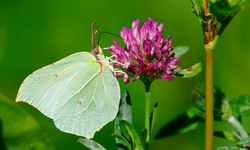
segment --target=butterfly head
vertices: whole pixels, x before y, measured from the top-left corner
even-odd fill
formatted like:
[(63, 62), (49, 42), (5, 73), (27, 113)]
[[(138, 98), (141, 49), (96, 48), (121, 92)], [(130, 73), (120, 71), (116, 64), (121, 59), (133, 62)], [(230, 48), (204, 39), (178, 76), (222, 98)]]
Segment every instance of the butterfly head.
[(97, 62), (101, 64), (101, 69), (100, 73), (104, 73), (106, 71), (104, 70), (111, 69), (113, 72), (113, 67), (111, 66), (109, 60), (110, 62), (110, 58), (105, 58), (104, 54), (103, 53), (102, 49), (99, 45), (95, 46), (95, 42), (96, 34), (101, 30), (99, 29), (94, 32), (94, 26), (96, 22), (97, 21), (93, 22), (92, 27), (92, 42), (93, 50), (91, 50), (91, 54), (92, 54), (97, 58)]

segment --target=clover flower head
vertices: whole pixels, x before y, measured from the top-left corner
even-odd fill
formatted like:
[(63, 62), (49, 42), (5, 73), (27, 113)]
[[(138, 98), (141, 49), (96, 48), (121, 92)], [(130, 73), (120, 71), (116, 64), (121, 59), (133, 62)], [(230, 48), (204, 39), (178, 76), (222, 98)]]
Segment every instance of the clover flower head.
[(124, 82), (127, 83), (129, 82), (128, 74), (134, 76), (134, 79), (131, 81), (135, 81), (138, 77), (142, 78), (146, 78), (153, 81), (154, 79), (161, 78), (168, 81), (172, 80), (175, 76), (171, 70), (178, 68), (177, 64), (180, 58), (181, 57), (175, 58), (175, 53), (170, 52), (174, 49), (171, 45), (173, 41), (170, 41), (170, 35), (164, 40), (161, 32), (163, 28), (162, 22), (158, 27), (158, 21), (153, 22), (151, 18), (147, 18), (146, 22), (142, 24), (140, 31), (139, 30), (139, 19), (135, 20), (132, 24), (132, 30), (124, 26), (120, 34), (121, 37), (125, 43), (125, 47), (121, 48), (120, 44), (113, 40), (113, 45), (109, 49), (111, 53), (115, 58), (113, 66), (121, 71), (115, 75), (118, 77), (124, 76)]

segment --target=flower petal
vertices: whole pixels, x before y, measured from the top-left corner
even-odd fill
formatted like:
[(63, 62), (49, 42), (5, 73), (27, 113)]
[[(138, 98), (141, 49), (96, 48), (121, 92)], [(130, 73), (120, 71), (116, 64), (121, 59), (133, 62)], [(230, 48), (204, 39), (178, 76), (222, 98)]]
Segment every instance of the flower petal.
[(163, 23), (161, 23), (158, 27), (158, 31), (161, 32), (162, 32), (163, 27)]
[(125, 84), (129, 83), (129, 78), (128, 74), (124, 74), (124, 83), (127, 83)]
[(133, 35), (139, 44), (140, 41), (139, 32), (139, 26), (138, 26), (140, 19), (135, 20), (132, 24), (132, 29)]
[(116, 74), (116, 78), (118, 78), (124, 76), (125, 73), (122, 73), (120, 72)]
[(132, 79), (132, 81), (136, 81), (138, 77), (138, 75), (137, 73), (134, 77), (134, 79)]

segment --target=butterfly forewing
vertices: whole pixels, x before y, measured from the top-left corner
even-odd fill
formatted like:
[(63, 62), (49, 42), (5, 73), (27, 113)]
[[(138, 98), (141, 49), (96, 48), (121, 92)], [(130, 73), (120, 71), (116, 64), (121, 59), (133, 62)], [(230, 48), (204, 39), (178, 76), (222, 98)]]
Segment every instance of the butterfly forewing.
[(54, 120), (57, 127), (63, 131), (90, 138), (94, 135), (95, 131), (97, 131), (101, 128), (106, 124), (115, 118), (116, 114), (117, 114), (120, 96), (120, 91), (118, 83), (113, 73), (109, 68), (104, 73), (100, 73), (90, 81), (82, 87), (82, 89), (76, 93), (70, 90), (72, 86), (67, 87), (60, 96), (58, 101), (55, 107)]
[(101, 53), (97, 55), (98, 59), (89, 53), (85, 52), (81, 52), (69, 56), (59, 61), (36, 71), (27, 77), (24, 81), (19, 90), (16, 101), (23, 101), (28, 103), (39, 109), (42, 113), (51, 118), (53, 118), (55, 125), (62, 131), (90, 138), (106, 124), (114, 119), (118, 111), (120, 96), (120, 91), (118, 82), (110, 68), (108, 60), (107, 61)]
[[(79, 52), (81, 53), (76, 53), (69, 56), (50, 65), (42, 68), (36, 71), (27, 77), (24, 81), (19, 90), (16, 101), (23, 101), (28, 103), (39, 109), (42, 113), (51, 118), (53, 117), (54, 107), (58, 98), (62, 92), (65, 88), (76, 75), (82, 70), (88, 66), (91, 62), (96, 61), (95, 57), (89, 53), (85, 52)], [(100, 64), (98, 70), (97, 68), (95, 74), (100, 71)]]

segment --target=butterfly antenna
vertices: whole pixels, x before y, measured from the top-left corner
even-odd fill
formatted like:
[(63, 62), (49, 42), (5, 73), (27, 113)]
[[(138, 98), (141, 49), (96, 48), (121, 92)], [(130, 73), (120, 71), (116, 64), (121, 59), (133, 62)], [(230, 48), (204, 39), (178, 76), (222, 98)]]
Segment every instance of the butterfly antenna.
[(98, 44), (99, 46), (100, 37), (102, 33), (107, 33), (120, 38), (124, 40), (124, 39), (117, 35), (106, 31), (101, 31), (99, 34)]
[[(96, 46), (95, 45), (95, 39), (96, 35), (100, 30), (101, 29), (96, 30), (94, 34), (94, 26), (96, 22), (95, 20), (92, 24), (92, 44), (94, 52), (98, 54), (99, 52), (99, 44)], [(99, 41), (97, 42), (99, 43)]]

